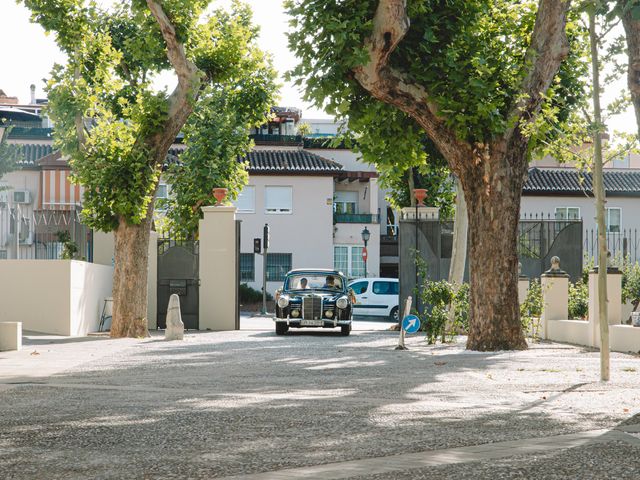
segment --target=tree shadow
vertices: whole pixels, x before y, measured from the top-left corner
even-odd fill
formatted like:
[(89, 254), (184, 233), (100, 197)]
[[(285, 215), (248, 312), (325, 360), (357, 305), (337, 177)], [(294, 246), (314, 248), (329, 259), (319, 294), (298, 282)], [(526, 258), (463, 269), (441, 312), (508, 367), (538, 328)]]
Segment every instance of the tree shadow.
[[(393, 351), (394, 339), (379, 332), (364, 332), (347, 337), (319, 332), (277, 337), (272, 331), (246, 335), (193, 336), (193, 342), (146, 341), (105, 366), (97, 365), (52, 376), (45, 385), (25, 384), (2, 393), (4, 411), (0, 421), (1, 445), (10, 455), (0, 453), (0, 468), (14, 478), (59, 477), (160, 478), (178, 473), (182, 477), (207, 478), (263, 472), (295, 467), (561, 434), (617, 425), (627, 418), (583, 405), (566, 415), (572, 396), (591, 395), (597, 382), (575, 382), (551, 371), (533, 385), (527, 376), (542, 366), (531, 352), (465, 353), (457, 346), (428, 346), (411, 344), (408, 352)], [(537, 347), (546, 355), (561, 358), (567, 368), (582, 361), (579, 353), (555, 345)], [(527, 368), (520, 374), (509, 367), (516, 361)], [(544, 393), (526, 393), (535, 386)]]

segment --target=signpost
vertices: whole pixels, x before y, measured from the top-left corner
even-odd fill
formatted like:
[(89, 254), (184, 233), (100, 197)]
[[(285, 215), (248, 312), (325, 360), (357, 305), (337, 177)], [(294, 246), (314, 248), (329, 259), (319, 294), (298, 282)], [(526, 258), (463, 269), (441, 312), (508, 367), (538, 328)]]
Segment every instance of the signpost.
[(402, 325), (402, 329), (407, 333), (411, 334), (415, 333), (419, 330), (420, 326), (420, 321), (418, 317), (414, 315), (408, 315), (403, 318)]
[[(264, 315), (267, 313), (266, 301), (267, 269), (267, 252), (269, 247), (270, 239), (270, 229), (268, 224), (265, 224), (263, 230), (263, 237), (262, 241), (263, 251), (263, 283), (262, 287), (263, 293), (263, 304), (261, 314)], [(255, 241), (254, 243), (254, 249), (255, 247)]]

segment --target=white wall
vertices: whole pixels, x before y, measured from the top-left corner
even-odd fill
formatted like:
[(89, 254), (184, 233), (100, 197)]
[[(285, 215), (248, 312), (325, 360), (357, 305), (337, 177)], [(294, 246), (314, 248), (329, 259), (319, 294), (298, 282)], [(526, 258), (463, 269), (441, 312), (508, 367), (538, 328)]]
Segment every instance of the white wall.
[[(241, 230), (241, 253), (253, 253), (253, 238), (262, 238), (263, 226), (268, 222), (271, 232), (271, 245), (269, 251), (273, 253), (292, 253), (292, 268), (333, 268), (333, 194), (334, 184), (332, 176), (285, 176), (251, 175), (248, 184), (255, 187), (255, 213), (237, 213), (236, 217), (242, 221)], [(273, 186), (292, 186), (292, 214), (265, 214), (264, 194), (266, 185)], [(263, 267), (262, 256), (255, 254), (255, 281), (247, 282), (252, 288), (261, 289)], [(281, 286), (281, 282), (268, 282), (267, 290), (272, 293)]]
[[(579, 207), (581, 216), (583, 220), (583, 228), (586, 230), (591, 230), (596, 228), (595, 217), (595, 202), (593, 198), (582, 196), (537, 196), (527, 195), (522, 197), (521, 204), (521, 215), (538, 214), (539, 217), (542, 212), (546, 218), (549, 213), (553, 220), (556, 207)], [(621, 208), (622, 229), (640, 229), (640, 215), (637, 213), (640, 208), (640, 198), (608, 196), (607, 200), (606, 207), (617, 207)]]
[(23, 330), (70, 336), (83, 335), (91, 331), (96, 331), (99, 323), (99, 317), (104, 298), (111, 295), (113, 268), (72, 260), (7, 260), (0, 262), (0, 304), (2, 308), (0, 315), (0, 321), (23, 321)]
[(111, 297), (113, 281), (113, 267), (78, 261), (70, 261), (71, 270), (70, 281), (70, 336), (81, 336), (98, 330), (100, 318), (105, 298)]
[[(19, 208), (22, 216), (32, 220), (33, 212), (39, 201), (40, 183), (40, 171), (24, 169), (5, 174), (0, 180), (0, 187), (8, 189), (2, 191), (7, 195), (8, 201), (8, 208), (0, 208), (0, 250), (5, 250), (8, 258), (13, 259), (17, 259), (16, 250), (17, 246), (15, 240), (10, 242), (9, 229), (10, 216), (8, 213), (10, 208)], [(12, 203), (12, 192), (15, 190), (26, 190), (30, 192), (31, 202), (28, 204), (21, 204), (17, 205)], [(19, 245), (19, 257), (24, 259), (35, 258), (35, 249), (34, 245)], [(31, 221), (31, 232), (35, 228)]]

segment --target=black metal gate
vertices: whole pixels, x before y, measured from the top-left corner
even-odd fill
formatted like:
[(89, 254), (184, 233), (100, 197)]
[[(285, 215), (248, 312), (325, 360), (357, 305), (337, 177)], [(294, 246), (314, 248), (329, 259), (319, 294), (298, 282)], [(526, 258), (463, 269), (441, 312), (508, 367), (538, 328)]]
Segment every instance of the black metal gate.
[(158, 238), (157, 285), (157, 322), (158, 328), (165, 328), (168, 303), (171, 294), (179, 294), (182, 319), (186, 329), (199, 329), (199, 246), (197, 241), (189, 240), (181, 240), (169, 237)]

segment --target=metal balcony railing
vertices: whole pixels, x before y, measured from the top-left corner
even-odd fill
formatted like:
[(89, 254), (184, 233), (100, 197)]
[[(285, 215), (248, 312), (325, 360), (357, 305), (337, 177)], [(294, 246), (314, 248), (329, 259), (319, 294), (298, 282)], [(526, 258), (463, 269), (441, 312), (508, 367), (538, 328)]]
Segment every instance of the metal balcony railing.
[(371, 224), (375, 224), (379, 223), (379, 215), (375, 214), (340, 214), (334, 213), (334, 223), (354, 223)]

